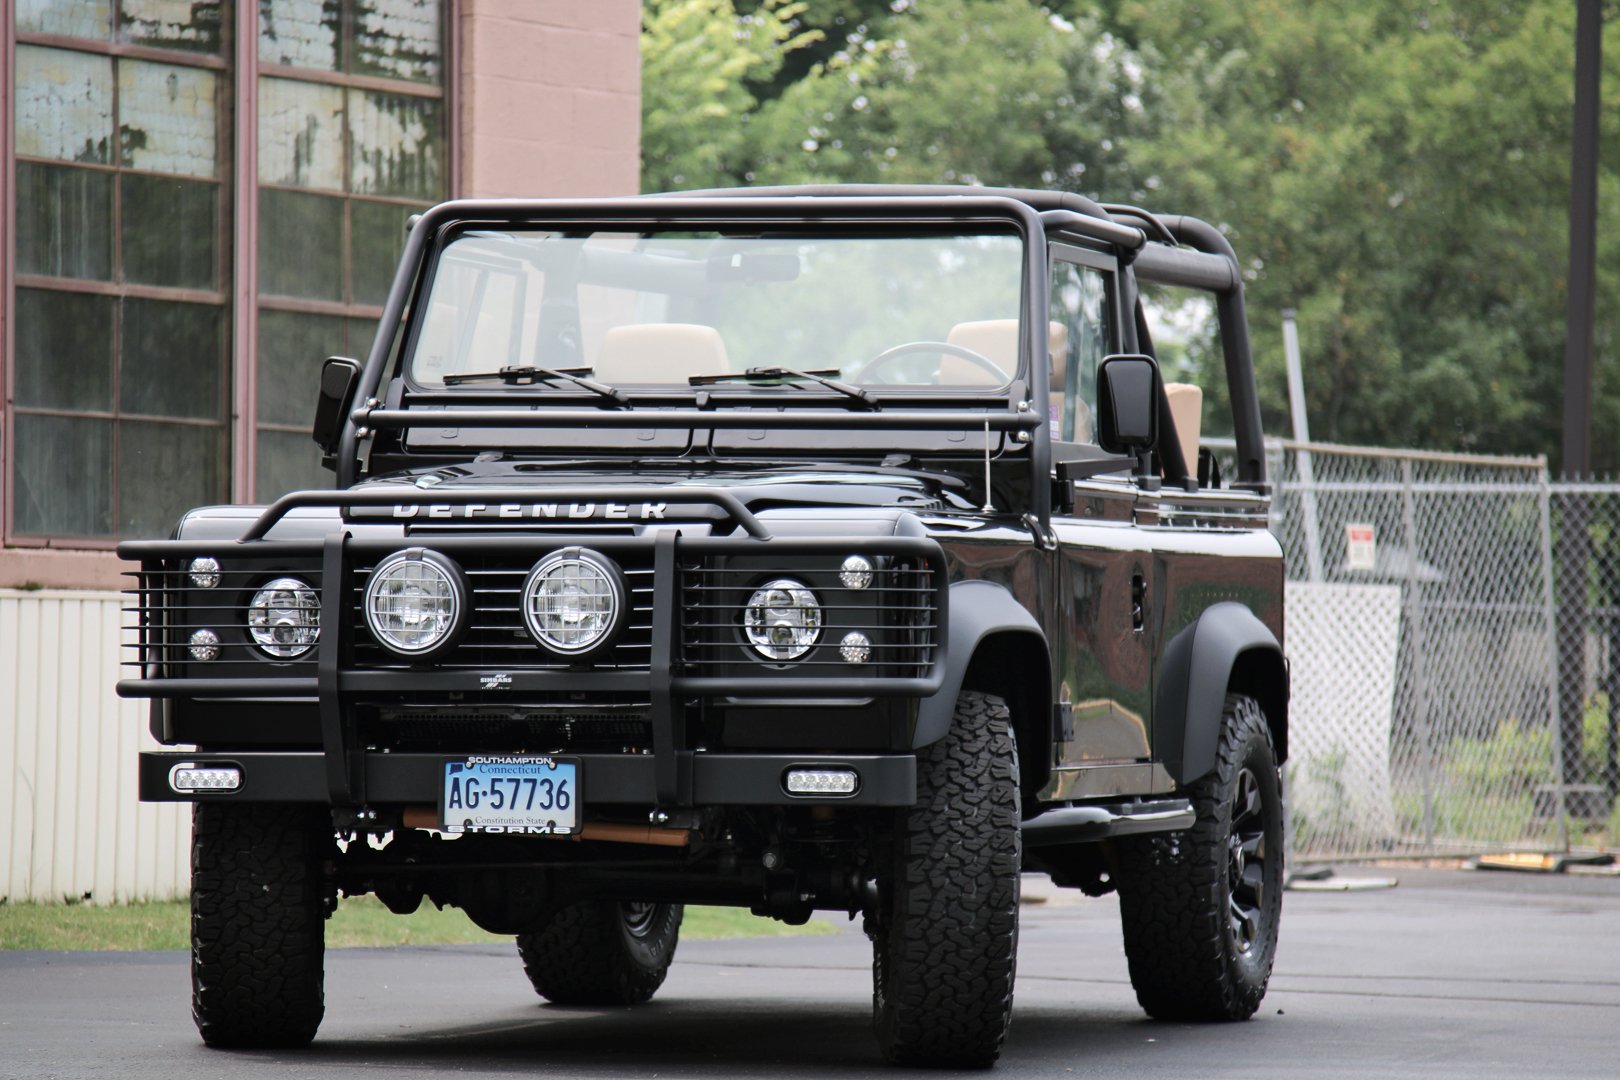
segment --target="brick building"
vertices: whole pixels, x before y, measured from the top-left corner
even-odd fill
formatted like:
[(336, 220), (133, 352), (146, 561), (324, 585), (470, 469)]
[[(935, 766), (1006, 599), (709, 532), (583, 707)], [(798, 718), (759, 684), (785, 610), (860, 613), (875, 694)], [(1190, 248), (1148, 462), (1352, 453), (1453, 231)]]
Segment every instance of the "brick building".
[(118, 566), (108, 551), (119, 537), (164, 535), (185, 507), (214, 502), (265, 502), (290, 489), (328, 483), (307, 433), (318, 365), (326, 354), (365, 356), (411, 212), (448, 197), (627, 194), (638, 190), (640, 4), (631, 0), (0, 0), (5, 262), (0, 282), (0, 386), (0, 586), (116, 587)]
[(266, 502), (293, 488), (330, 485), (308, 433), (320, 363), (327, 354), (366, 356), (411, 212), (449, 197), (624, 195), (639, 188), (639, 2), (622, 0), (0, 0), (0, 628), (0, 898), (124, 900), (185, 894), (190, 816), (183, 807), (136, 802), (134, 751), (147, 740), (145, 703), (115, 697), (124, 620), (117, 539), (166, 536), (183, 510), (198, 504)]

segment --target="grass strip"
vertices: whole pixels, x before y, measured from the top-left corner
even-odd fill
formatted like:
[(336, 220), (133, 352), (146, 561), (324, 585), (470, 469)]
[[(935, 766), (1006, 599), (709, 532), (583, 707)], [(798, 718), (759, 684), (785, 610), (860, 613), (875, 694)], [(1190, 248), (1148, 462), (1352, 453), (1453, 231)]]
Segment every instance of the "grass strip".
[[(14, 903), (0, 901), (0, 950), (90, 950), (97, 951), (176, 950), (189, 948), (189, 902), (181, 900), (110, 905)], [(395, 916), (373, 897), (344, 898), (327, 926), (326, 941), (330, 948), (511, 942), (511, 938), (485, 933), (456, 908), (437, 909), (426, 901), (413, 915)], [(819, 920), (797, 927), (758, 917), (740, 908), (687, 906), (681, 935), (683, 940), (699, 940), (834, 933), (836, 928)]]

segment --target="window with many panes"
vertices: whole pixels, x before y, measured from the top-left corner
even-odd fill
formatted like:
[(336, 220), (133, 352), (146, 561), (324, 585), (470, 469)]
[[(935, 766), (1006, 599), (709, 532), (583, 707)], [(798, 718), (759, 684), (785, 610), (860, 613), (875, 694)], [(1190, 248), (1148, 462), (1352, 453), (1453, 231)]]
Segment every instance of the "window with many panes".
[[(164, 535), (188, 507), (239, 497), (269, 500), (291, 489), (330, 484), (308, 435), (320, 361), (330, 354), (365, 356), (400, 252), (407, 216), (450, 194), (445, 79), (450, 0), (14, 0), (12, 159), (4, 163), (14, 190), (14, 272), (5, 302), (13, 325), (6, 416), (6, 541), (104, 544), (122, 536)], [(257, 91), (257, 115), (235, 116), (237, 61)], [(233, 307), (233, 293), (256, 276), (256, 298), (247, 311)], [(244, 234), (233, 227), (256, 201), (256, 217)], [(234, 175), (248, 148), (258, 168)]]
[(443, 5), (437, 0), (259, 0), (258, 263), (257, 495), (260, 500), (331, 481), (308, 434), (319, 366), (328, 354), (365, 357), (403, 244), (407, 217), (447, 195)]
[(9, 532), (14, 536), (107, 539), (120, 535), (164, 534), (186, 507), (223, 498), (227, 484), (227, 188), (229, 157), (229, 4), (140, 0), (16, 0), (13, 62), (15, 218)]

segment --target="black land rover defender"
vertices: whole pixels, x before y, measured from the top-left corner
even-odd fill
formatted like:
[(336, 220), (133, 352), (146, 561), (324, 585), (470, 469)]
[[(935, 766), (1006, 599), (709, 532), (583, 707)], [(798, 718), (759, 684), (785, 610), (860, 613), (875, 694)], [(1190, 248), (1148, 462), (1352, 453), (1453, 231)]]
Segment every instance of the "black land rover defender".
[[(1280, 549), (1266, 529), (1268, 494), (1239, 268), (1224, 237), (1205, 223), (1048, 192), (974, 188), (835, 187), (728, 191), (605, 200), (448, 202), (415, 220), (368, 360), (326, 361), (314, 428), (337, 489), (187, 513), (172, 540), (128, 543), (140, 635), (121, 694), (152, 699), (151, 732), (170, 749), (140, 755), (141, 798), (194, 802), (192, 957), (195, 1021), (210, 1046), (307, 1044), (323, 1016), (323, 922), (340, 895), (373, 894), (395, 912), (453, 903), (488, 931), (512, 935), (535, 990), (554, 1003), (637, 1004), (654, 995), (674, 954), (684, 903), (735, 905), (795, 923), (822, 909), (861, 915), (874, 945), (874, 1025), (883, 1054), (895, 1062), (986, 1066), (997, 1056), (1010, 1020), (1022, 870), (1095, 895), (1117, 889), (1137, 1000), (1153, 1017), (1216, 1021), (1253, 1015), (1267, 987), (1279, 926), (1287, 703)], [(1166, 382), (1154, 357), (1141, 290), (1198, 290), (1218, 314), (1220, 353), (1201, 369), (1207, 387)], [(1202, 389), (1229, 411), (1236, 457), (1199, 449)]]

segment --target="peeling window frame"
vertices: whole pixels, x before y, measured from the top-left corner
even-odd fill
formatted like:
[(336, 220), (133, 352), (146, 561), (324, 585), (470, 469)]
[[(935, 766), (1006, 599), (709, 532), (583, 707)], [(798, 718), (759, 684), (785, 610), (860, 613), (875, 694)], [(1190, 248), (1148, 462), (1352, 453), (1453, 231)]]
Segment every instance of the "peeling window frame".
[[(337, 87), (343, 89), (341, 190), (258, 181), (253, 195), (255, 208), (262, 190), (314, 195), (342, 200), (341, 245), (341, 298), (332, 301), (265, 294), (257, 280), (257, 233), (253, 237), (256, 304), (252, 313), (253, 352), (257, 354), (258, 315), (261, 310), (343, 318), (349, 353), (368, 351), (371, 341), (355, 342), (352, 327), (354, 319), (376, 323), (382, 316), (382, 305), (356, 299), (354, 208), (358, 204), (397, 206), (405, 215), (457, 194), (458, 131), (451, 88), (458, 80), (457, 0), (439, 0), (441, 58), (438, 84), (353, 73), (355, 30), (353, 0), (343, 0), (339, 43), (340, 71), (265, 62), (259, 58), (257, 46), (258, 22), (254, 12), (255, 42), (253, 64), (255, 83), (275, 79)], [(354, 192), (351, 103), (355, 95), (366, 91), (439, 102), (440, 174), (437, 194), (427, 199)], [(246, 403), (238, 393), (240, 413), (247, 419), (238, 441), (247, 449), (237, 453), (238, 489), (248, 501), (260, 501), (282, 493), (257, 491), (260, 432), (307, 435), (309, 427), (259, 419), (256, 369)], [(257, 161), (251, 174), (257, 180)]]
[[(104, 411), (16, 404), (15, 319), (17, 289), (101, 295), (120, 305), (131, 299), (204, 305), (218, 309), (227, 327), (230, 319), (232, 172), (229, 150), (233, 138), (230, 54), (234, 20), (226, 18), (219, 54), (132, 44), (118, 40), (122, 2), (114, 0), (111, 14), (113, 31), (108, 38), (85, 38), (17, 29), (15, 12), (8, 4), (0, 37), (0, 77), (5, 87), (0, 99), (6, 117), (3, 162), (7, 179), (0, 238), (4, 243), (3, 293), (6, 310), (3, 429), (0, 433), (0, 499), (5, 525), (0, 540), (7, 546), (106, 550), (118, 541), (123, 493), (118, 482), (122, 462), (121, 431), (124, 422), (154, 422), (215, 429), (219, 455), (229, 456), (231, 441), (230, 381), (233, 368), (228, 331), (223, 333), (217, 361), (224, 370), (216, 418), (151, 416), (124, 411), (120, 386), (124, 361), (120, 316), (112, 319), (113, 378), (110, 408)], [(103, 421), (111, 425), (109, 535), (93, 536), (19, 532), (16, 508), (16, 417), (32, 416)], [(20, 45), (106, 58), (112, 74), (112, 141), (107, 164), (17, 154), (15, 142), (16, 95), (14, 57)], [(111, 177), (111, 277), (108, 281), (17, 272), (15, 258), (17, 231), (16, 180), (18, 164), (101, 173)], [(121, 151), (120, 64), (143, 62), (206, 70), (215, 76), (214, 133), (215, 167), (212, 177), (165, 172), (125, 165)], [(208, 289), (131, 283), (124, 280), (123, 174), (159, 177), (215, 187), (214, 288)], [(216, 471), (215, 497), (225, 497), (229, 468)]]

